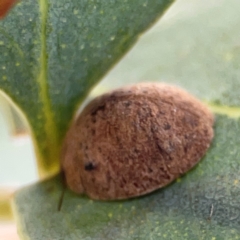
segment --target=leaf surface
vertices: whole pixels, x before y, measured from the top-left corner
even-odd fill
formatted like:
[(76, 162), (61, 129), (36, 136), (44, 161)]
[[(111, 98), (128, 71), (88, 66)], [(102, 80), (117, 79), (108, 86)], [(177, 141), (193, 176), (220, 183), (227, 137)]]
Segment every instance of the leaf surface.
[(161, 16), (173, 0), (128, 0), (124, 1), (94, 0), (90, 1), (82, 0), (50, 0), (25, 0), (18, 3), (12, 10), (7, 17), (0, 21), (0, 87), (22, 111), (29, 122), (35, 140), (40, 174), (47, 175), (59, 169), (59, 153), (62, 140), (78, 105), (86, 96), (89, 91), (138, 39), (139, 35)]
[(101, 84), (99, 89), (107, 89), (118, 86), (130, 81), (163, 80), (180, 85), (208, 103), (216, 114), (215, 136), (210, 149), (200, 163), (191, 171), (170, 185), (151, 194), (143, 197), (125, 201), (111, 202), (92, 201), (87, 198), (76, 195), (69, 191), (65, 193), (61, 212), (56, 211), (62, 188), (59, 176), (24, 189), (16, 194), (13, 204), (16, 215), (18, 219), (19, 231), (23, 239), (52, 239), (115, 240), (150, 239), (217, 240), (225, 240), (240, 239), (240, 183), (240, 162), (239, 147), (240, 143), (239, 132), (240, 127), (239, 90), (239, 56), (237, 47), (240, 32), (236, 30), (240, 20), (238, 12), (240, 3), (233, 0), (207, 1), (195, 0), (191, 2), (185, 0), (177, 2), (177, 8), (173, 11), (168, 12), (168, 16), (149, 32), (141, 40), (123, 60), (105, 79)]
[(19, 217), (18, 221), (20, 233), (23, 239), (78, 239), (87, 240), (91, 239), (98, 240), (163, 239), (181, 239), (185, 240), (200, 239), (237, 239), (240, 235), (240, 201), (239, 197), (240, 191), (240, 178), (239, 174), (240, 168), (239, 155), (236, 146), (240, 145), (240, 140), (238, 132), (240, 127), (240, 121), (223, 116), (217, 116), (215, 128), (215, 138), (211, 148), (197, 167), (171, 185), (144, 197), (126, 201), (108, 202), (92, 201), (87, 198), (76, 195), (66, 190), (61, 211), (57, 211), (58, 202), (61, 195), (62, 187), (59, 176), (49, 180), (24, 189), (17, 193), (14, 203), (14, 209)]
[(144, 81), (163, 81), (181, 86), (189, 91), (199, 98), (217, 104), (231, 106), (240, 106), (240, 73), (239, 69), (240, 55), (240, 32), (237, 28), (240, 21), (240, 16), (239, 12), (240, 2), (232, 0), (212, 0), (208, 2), (199, 0), (188, 1), (186, 0), (178, 0), (171, 8), (168, 12), (148, 33), (144, 35), (134, 47), (114, 69), (104, 78), (99, 87), (105, 91), (110, 88), (114, 88), (129, 83)]

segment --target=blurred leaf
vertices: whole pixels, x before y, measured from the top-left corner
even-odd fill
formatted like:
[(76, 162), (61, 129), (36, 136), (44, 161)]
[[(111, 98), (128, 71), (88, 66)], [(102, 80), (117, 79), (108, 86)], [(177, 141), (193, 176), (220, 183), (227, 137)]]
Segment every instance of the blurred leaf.
[(199, 98), (219, 104), (230, 106), (240, 106), (240, 96), (239, 92), (240, 86), (240, 32), (238, 28), (240, 21), (240, 1), (230, 0), (212, 0), (207, 2), (199, 0), (178, 0), (155, 26), (143, 36), (130, 52), (123, 59), (106, 77), (100, 84), (100, 87), (104, 89), (116, 87), (129, 83), (144, 81), (163, 81), (175, 84), (188, 90)]
[(143, 0), (119, 1), (95, 0), (89, 1), (81, 0), (50, 0), (24, 0), (19, 3), (12, 10), (7, 17), (0, 22), (0, 87), (23, 112), (30, 124), (35, 141), (40, 173), (47, 175), (59, 169), (59, 153), (62, 140), (78, 105), (84, 99), (88, 92), (136, 41), (141, 33), (157, 20), (174, 0)]

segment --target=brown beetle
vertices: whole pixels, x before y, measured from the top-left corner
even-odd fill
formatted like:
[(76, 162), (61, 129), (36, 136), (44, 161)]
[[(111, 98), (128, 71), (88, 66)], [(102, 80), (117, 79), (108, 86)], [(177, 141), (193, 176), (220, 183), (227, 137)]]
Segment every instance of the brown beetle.
[(213, 129), (214, 117), (205, 105), (185, 91), (174, 86), (156, 83), (143, 83), (135, 85), (124, 87), (98, 97), (89, 103), (71, 127), (65, 140), (62, 153), (62, 167), (65, 174), (67, 184), (74, 192), (87, 194), (92, 199), (110, 200), (131, 198), (149, 193), (168, 184), (195, 166), (206, 152), (213, 137)]

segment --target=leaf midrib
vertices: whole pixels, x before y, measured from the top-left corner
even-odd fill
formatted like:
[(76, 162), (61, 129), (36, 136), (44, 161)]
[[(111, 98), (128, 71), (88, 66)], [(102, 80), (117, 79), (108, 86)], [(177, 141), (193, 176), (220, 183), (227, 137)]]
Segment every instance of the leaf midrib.
[[(49, 92), (49, 88), (47, 80), (47, 42), (47, 38), (46, 34), (47, 30), (48, 4), (48, 0), (39, 0), (40, 14), (41, 22), (40, 43), (41, 47), (40, 58), (40, 70), (39, 75), (37, 80), (39, 85), (40, 91), (40, 98), (43, 104), (43, 109), (42, 109), (46, 123), (44, 124), (47, 146), (45, 146), (49, 149), (48, 156), (40, 156), (48, 159), (48, 164), (50, 165), (56, 163), (56, 158), (59, 154), (58, 131), (55, 123), (54, 122), (54, 116), (50, 99)], [(40, 164), (47, 161), (43, 161), (39, 161)], [(40, 151), (40, 155), (42, 155), (41, 150)], [(39, 141), (38, 144), (42, 144)], [(52, 166), (47, 166), (50, 167)]]
[(219, 104), (214, 103), (205, 101), (203, 102), (210, 108), (213, 113), (223, 115), (229, 116), (228, 117), (233, 119), (240, 118), (240, 109), (239, 107), (235, 107)]

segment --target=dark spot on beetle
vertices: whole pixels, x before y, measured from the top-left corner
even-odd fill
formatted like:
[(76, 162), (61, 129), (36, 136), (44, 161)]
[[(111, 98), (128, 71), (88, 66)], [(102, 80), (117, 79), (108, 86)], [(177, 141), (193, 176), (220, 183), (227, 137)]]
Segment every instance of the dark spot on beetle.
[(135, 148), (134, 147), (134, 152), (138, 154), (139, 153), (141, 152), (137, 149)]
[(91, 114), (92, 116), (96, 116), (99, 111), (104, 111), (105, 109), (105, 105), (101, 105), (99, 106), (95, 109), (93, 111)]
[(165, 112), (164, 111), (160, 111), (159, 112), (161, 115), (165, 115)]
[(95, 169), (96, 168), (92, 162), (89, 162), (85, 164), (84, 169), (87, 171), (91, 171)]
[(185, 146), (184, 148), (184, 152), (186, 155), (188, 151), (188, 147)]
[(149, 91), (143, 90), (143, 93), (147, 94), (148, 92)]
[(135, 182), (133, 183), (136, 188), (140, 187), (139, 186), (139, 184)]
[(171, 125), (168, 123), (167, 122), (164, 126), (164, 130), (168, 130), (171, 129)]
[(154, 171), (150, 168), (148, 168), (148, 172), (151, 173)]
[(131, 103), (130, 101), (126, 101), (122, 103), (127, 107), (128, 107), (132, 104)]
[(122, 181), (124, 185), (127, 183), (127, 182), (125, 178), (123, 176)]
[(92, 123), (96, 123), (96, 120), (95, 115), (92, 119)]

